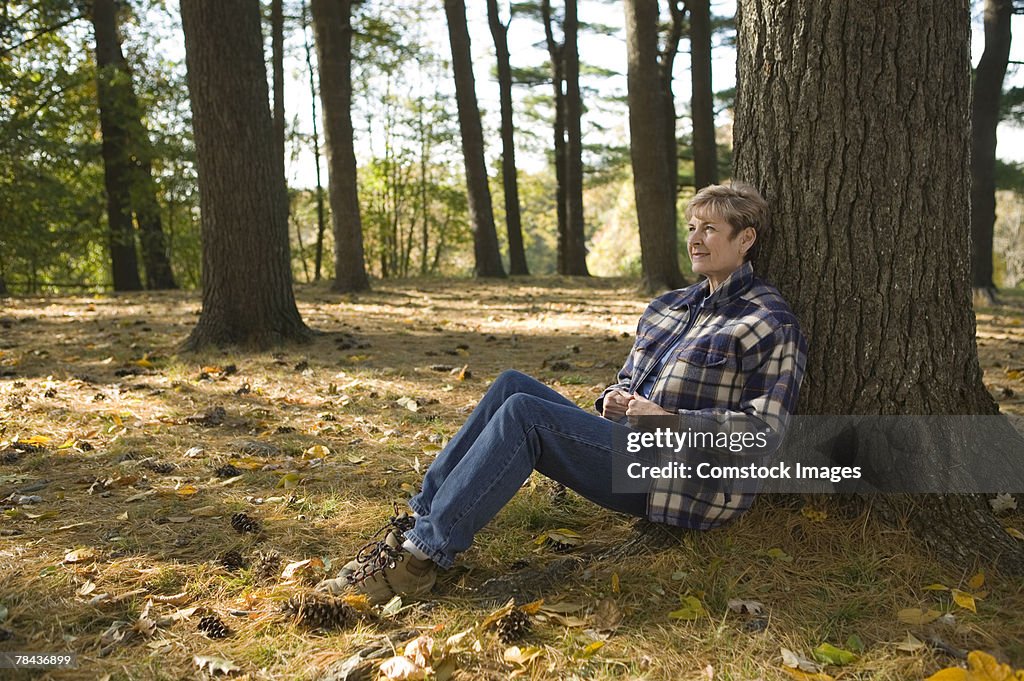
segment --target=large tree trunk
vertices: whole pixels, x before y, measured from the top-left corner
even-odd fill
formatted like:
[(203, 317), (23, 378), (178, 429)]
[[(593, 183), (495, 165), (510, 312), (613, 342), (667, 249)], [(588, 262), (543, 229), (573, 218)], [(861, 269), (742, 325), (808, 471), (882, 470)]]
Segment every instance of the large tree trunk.
[(552, 10), (550, 0), (541, 0), (541, 13), (552, 72), (554, 118), (553, 125), (553, 148), (556, 185), (557, 243), (556, 262), (556, 271), (560, 274), (566, 273), (567, 228), (566, 185), (565, 171), (566, 167), (565, 108), (563, 46), (554, 39)]
[(505, 277), (505, 272), (499, 251), (485, 161), (481, 119), (477, 102), (464, 0), (445, 0), (445, 10), (450, 41), (463, 153), (466, 174), (470, 220), (474, 236), (475, 258), (475, 275), (479, 277)]
[(586, 260), (585, 228), (583, 194), (582, 132), (581, 126), (582, 102), (579, 81), (579, 66), (577, 0), (566, 0), (565, 6), (563, 58), (566, 89), (565, 99), (566, 155), (565, 187), (566, 191), (566, 236), (565, 271), (561, 274), (589, 276)]
[(142, 290), (142, 284), (139, 277), (131, 203), (131, 185), (133, 174), (131, 159), (131, 139), (124, 111), (122, 82), (126, 76), (126, 69), (117, 32), (116, 3), (112, 0), (94, 0), (91, 17), (95, 32), (97, 72), (97, 92), (102, 138), (101, 152), (104, 164), (104, 181), (106, 191), (112, 278), (115, 291)]
[(287, 221), (288, 208), (285, 181), (276, 157), (261, 34), (259, 0), (180, 0), (185, 39), (187, 74), (193, 117), (201, 211), (201, 232), (203, 247), (203, 306), (200, 319), (185, 345), (189, 350), (208, 345), (238, 344), (262, 348), (288, 341), (308, 339), (310, 332), (301, 319), (293, 296)]
[(1007, 69), (1011, 42), (1011, 21), (1013, 6), (1011, 0), (985, 0), (984, 11), (985, 47), (975, 74), (972, 107), (971, 180), (972, 285), (980, 298), (991, 301), (995, 291), (993, 276), (993, 236), (995, 217), (995, 160), (1000, 101), (1004, 77)]
[(329, 178), (329, 192), (332, 214), (335, 249), (335, 279), (332, 288), (336, 291), (357, 291), (369, 289), (369, 280), (366, 271), (357, 183), (357, 166), (354, 148), (354, 134), (351, 113), (352, 90), (351, 75), (352, 39), (351, 12), (352, 0), (313, 0), (311, 4), (317, 49), (320, 81), (320, 96), (323, 107)]
[(662, 90), (659, 85), (658, 58), (658, 11), (656, 3), (645, 0), (628, 0), (624, 3), (627, 41), (630, 144), (634, 187), (641, 245), (641, 257), (645, 288), (652, 291), (679, 288), (684, 282), (678, 266), (678, 248), (675, 218), (675, 195), (665, 178), (667, 167), (664, 129), (669, 124), (665, 121)]
[(712, 36), (710, 0), (688, 0), (690, 23), (691, 80), (692, 85), (691, 110), (693, 129), (693, 144), (695, 189), (718, 183), (717, 157), (712, 80), (711, 41)]
[[(938, 3), (915, 0), (894, 5), (841, 0), (824, 5), (820, 0), (740, 0), (738, 15), (738, 82), (736, 107), (734, 176), (757, 184), (771, 205), (775, 232), (762, 251), (765, 272), (792, 304), (810, 340), (807, 374), (801, 393), (801, 414), (992, 414), (998, 410), (984, 387), (976, 350), (969, 275), (969, 134), (970, 34), (968, 0)], [(913, 528), (940, 555), (952, 557), (981, 551), (1013, 570), (1024, 569), (1024, 549), (1001, 529), (979, 496), (931, 495), (915, 500)], [(874, 501), (884, 516), (899, 517), (893, 510), (899, 498), (881, 496)]]
[(529, 275), (523, 242), (515, 153), (512, 95), (512, 79), (509, 49), (507, 39), (508, 26), (501, 22), (496, 0), (487, 0), (487, 6), (489, 25), (497, 56), (497, 68), (500, 96), (503, 182), (510, 264), (510, 275)]

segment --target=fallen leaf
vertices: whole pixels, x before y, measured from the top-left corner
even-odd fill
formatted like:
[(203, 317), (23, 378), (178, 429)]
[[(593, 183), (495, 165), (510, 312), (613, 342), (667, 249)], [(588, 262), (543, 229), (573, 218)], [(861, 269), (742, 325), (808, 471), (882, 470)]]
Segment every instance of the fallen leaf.
[(899, 611), (896, 618), (902, 623), (914, 625), (922, 625), (927, 624), (937, 619), (941, 616), (940, 612), (933, 609), (908, 608)]
[(410, 411), (415, 412), (419, 412), (419, 406), (415, 399), (407, 397), (402, 397), (395, 401), (400, 406), (404, 407)]
[(812, 649), (812, 654), (816, 660), (825, 664), (840, 666), (853, 662), (857, 657), (854, 653), (831, 645), (827, 643), (823, 643)]
[(955, 603), (961, 607), (976, 613), (977, 611), (974, 597), (970, 594), (957, 589), (952, 589), (951, 592), (952, 597)]
[(913, 634), (908, 632), (906, 639), (902, 642), (896, 645), (896, 649), (908, 652), (916, 652), (926, 647), (925, 643), (916, 638)]
[(211, 675), (219, 673), (225, 674), (229, 674), (240, 671), (241, 667), (226, 659), (221, 657), (211, 656), (201, 656), (197, 655), (193, 657), (193, 661), (199, 670), (208, 670)]
[(978, 571), (968, 582), (968, 588), (973, 591), (977, 591), (984, 586), (985, 580), (985, 575), (983, 571)]
[(766, 551), (765, 554), (769, 557), (779, 561), (789, 563), (793, 562), (793, 557), (788, 554), (780, 548), (773, 548)]
[(301, 477), (298, 473), (292, 472), (284, 475), (280, 478), (276, 486), (277, 488), (290, 489), (298, 486)]
[(403, 655), (414, 662), (417, 666), (425, 668), (431, 665), (435, 641), (431, 636), (424, 634), (407, 643), (403, 651)]
[(1013, 527), (1005, 527), (1006, 532), (1011, 536), (1015, 538), (1020, 540), (1024, 540), (1024, 533), (1017, 529)]
[(568, 601), (558, 601), (560, 602), (548, 603), (544, 603), (540, 606), (539, 611), (545, 613), (571, 613), (580, 611), (584, 609), (584, 605)]
[(616, 630), (623, 620), (624, 616), (614, 599), (610, 598), (600, 600), (591, 617), (593, 628), (601, 632), (612, 632)]
[(406, 657), (402, 656), (394, 656), (383, 661), (379, 668), (379, 678), (387, 679), (397, 681), (419, 681), (427, 678), (427, 670), (417, 665), (413, 661)]
[(150, 489), (131, 496), (124, 500), (125, 503), (129, 503), (142, 500), (157, 493), (157, 489)]
[(797, 669), (786, 666), (781, 668), (781, 670), (791, 677), (800, 681), (834, 681), (834, 677), (822, 672), (810, 673)]
[(669, 613), (668, 616), (671, 619), (677, 619), (690, 621), (699, 619), (707, 616), (708, 614), (700, 600), (694, 596), (680, 596), (682, 607)]
[(924, 587), (924, 590), (929, 591), (948, 591), (950, 588), (940, 583), (934, 583)]
[(152, 596), (152, 601), (158, 603), (179, 606), (183, 605), (189, 601), (192, 597), (186, 592), (180, 592), (180, 593), (168, 596)]
[(220, 507), (213, 505), (209, 505), (190, 510), (190, 512), (193, 516), (202, 517), (216, 517), (224, 514), (224, 511)]
[(988, 500), (994, 514), (995, 512), (997, 514), (1017, 509), (1017, 503), (1013, 496), (1007, 493), (1001, 493)]
[(613, 572), (611, 579), (611, 587), (613, 593), (620, 593), (621, 589), (620, 578), (618, 572)]
[[(76, 594), (83, 597), (89, 595), (95, 591), (96, 587), (95, 583), (91, 580), (87, 580), (76, 592)], [(2, 621), (1, 617), (0, 621)]]
[(67, 553), (64, 557), (63, 562), (68, 563), (78, 563), (93, 560), (98, 556), (98, 551), (94, 548), (89, 547), (89, 548), (76, 549)]
[(821, 671), (821, 665), (801, 656), (794, 652), (786, 648), (781, 648), (781, 652), (784, 668), (798, 669), (803, 672), (811, 674), (815, 674)]
[(505, 662), (519, 664), (524, 666), (543, 653), (543, 649), (538, 647), (531, 647), (521, 648), (517, 646), (511, 646), (504, 651), (503, 658)]
[(311, 581), (317, 574), (326, 568), (323, 562), (320, 558), (316, 557), (311, 559), (307, 559), (290, 563), (284, 567), (281, 575), (281, 579), (288, 582)]
[(390, 617), (395, 615), (401, 611), (403, 603), (400, 596), (396, 595), (385, 604), (381, 611), (381, 617)]
[(757, 615), (761, 613), (763, 609), (763, 604), (757, 601), (748, 601), (736, 599), (730, 599), (728, 602), (728, 608), (732, 611), (739, 614), (745, 614)]
[(181, 487), (176, 490), (176, 494), (183, 497), (187, 497), (195, 495), (198, 491), (198, 488), (194, 485), (189, 484)]
[(331, 451), (328, 447), (319, 444), (310, 447), (303, 452), (303, 458), (325, 458), (330, 455)]
[(815, 508), (811, 506), (804, 506), (801, 510), (801, 514), (805, 517), (813, 521), (819, 522), (827, 519), (828, 515), (826, 511)]
[(588, 645), (580, 652), (579, 656), (584, 658), (592, 656), (595, 652), (604, 646), (606, 642), (602, 640), (598, 640), (593, 642)]

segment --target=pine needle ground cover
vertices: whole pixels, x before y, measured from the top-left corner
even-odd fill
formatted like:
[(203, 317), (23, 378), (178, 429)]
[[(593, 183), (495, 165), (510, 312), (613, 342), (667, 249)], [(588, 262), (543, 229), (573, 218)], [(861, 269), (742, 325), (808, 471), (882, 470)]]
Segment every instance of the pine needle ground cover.
[[(393, 504), (413, 494), (425, 468), (501, 370), (515, 368), (536, 376), (587, 408), (621, 365), (646, 300), (630, 281), (526, 280), (513, 286), (449, 281), (382, 283), (371, 293), (342, 298), (314, 286), (297, 291), (305, 321), (323, 333), (311, 344), (262, 355), (176, 353), (198, 314), (197, 296), (181, 293), (103, 297), (10, 299), (0, 315), (0, 651), (78, 652), (76, 670), (0, 672), (2, 678), (159, 679), (218, 677), (261, 679), (379, 678), (537, 679), (920, 679), (963, 662), (969, 651), (979, 679), (1024, 667), (1024, 583), (980, 568), (952, 569), (903, 530), (878, 523), (870, 511), (832, 498), (764, 498), (728, 529), (669, 537), (644, 551), (631, 544), (633, 520), (602, 510), (535, 475), (451, 571), (442, 574), (432, 601), (371, 608), (359, 600), (311, 594), (311, 585), (335, 572), (393, 512)], [(1013, 297), (978, 314), (979, 349), (990, 389), (1005, 411), (1024, 413), (1024, 300)], [(1021, 510), (1007, 507), (1000, 517), (1009, 532), (1024, 532)]]

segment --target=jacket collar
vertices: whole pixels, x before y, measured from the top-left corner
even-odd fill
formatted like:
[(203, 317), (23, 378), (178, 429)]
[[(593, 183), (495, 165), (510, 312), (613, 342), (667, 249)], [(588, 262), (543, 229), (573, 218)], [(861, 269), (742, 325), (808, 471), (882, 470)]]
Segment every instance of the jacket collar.
[(735, 300), (745, 293), (753, 284), (754, 276), (752, 264), (747, 260), (736, 270), (713, 292), (709, 294), (710, 284), (706, 278), (700, 282), (681, 291), (682, 295), (678, 301), (670, 307), (674, 309), (699, 305), (704, 300), (704, 307), (714, 309), (725, 305)]

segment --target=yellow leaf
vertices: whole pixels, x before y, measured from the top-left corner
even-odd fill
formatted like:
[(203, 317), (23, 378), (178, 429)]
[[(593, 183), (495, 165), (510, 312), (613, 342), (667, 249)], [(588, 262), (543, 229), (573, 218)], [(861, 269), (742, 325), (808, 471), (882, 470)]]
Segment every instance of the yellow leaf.
[(64, 562), (69, 563), (76, 563), (83, 562), (94, 559), (98, 554), (97, 550), (93, 548), (83, 548), (68, 552), (64, 557)]
[(132, 363), (139, 367), (149, 369), (154, 367), (153, 363), (144, 357), (136, 360)]
[(971, 594), (961, 591), (958, 589), (952, 589), (951, 592), (954, 602), (958, 605), (973, 612), (977, 612), (974, 598)]
[(331, 452), (329, 448), (323, 445), (318, 444), (306, 449), (303, 454), (303, 458), (326, 458)]
[(25, 440), (20, 440), (18, 441), (28, 445), (43, 446), (50, 444), (52, 441), (51, 437), (39, 435), (35, 435)]
[(595, 653), (598, 650), (605, 645), (605, 641), (601, 640), (597, 640), (587, 646), (581, 651), (580, 656), (583, 657), (589, 657)]
[(176, 493), (180, 496), (187, 497), (195, 495), (198, 492), (198, 488), (194, 485), (186, 485), (176, 490)]
[(908, 608), (900, 611), (896, 616), (899, 621), (907, 624), (918, 625), (928, 624), (942, 615), (939, 611), (932, 609)]
[(618, 572), (613, 572), (611, 579), (612, 593), (620, 593), (621, 589), (620, 584), (620, 578)]
[(985, 581), (985, 576), (984, 571), (980, 571), (972, 577), (968, 582), (968, 588), (974, 591), (978, 591), (984, 585)]
[(541, 608), (544, 604), (544, 599), (542, 598), (529, 603), (523, 605), (518, 608), (528, 615), (533, 615), (540, 611)]
[(669, 613), (668, 616), (671, 619), (678, 619), (690, 621), (700, 619), (708, 614), (699, 599), (693, 596), (681, 596), (682, 607)]
[(287, 489), (296, 487), (299, 483), (300, 479), (300, 474), (294, 472), (283, 475), (275, 487)]
[(788, 554), (780, 548), (771, 548), (766, 553), (767, 556), (780, 561), (784, 562), (789, 563), (793, 562), (793, 558)]
[(934, 583), (924, 587), (924, 590), (931, 591), (948, 591), (949, 587), (939, 583)]
[(1017, 529), (1012, 527), (1006, 527), (1005, 529), (1008, 534), (1013, 537), (1020, 540), (1024, 540), (1024, 533)]
[(966, 670), (958, 668), (947, 668), (936, 673), (926, 679), (926, 681), (971, 681), (971, 677)]
[(973, 651), (968, 654), (967, 661), (970, 674), (969, 679), (980, 681), (1014, 681), (1014, 671), (1010, 666), (1001, 664), (992, 656), (981, 651)]
[(828, 515), (826, 511), (817, 509), (810, 506), (804, 506), (801, 510), (801, 514), (805, 517), (813, 521), (823, 521), (827, 519)]
[(834, 677), (831, 676), (822, 672), (814, 673), (805, 672), (801, 670), (783, 666), (779, 668), (791, 677), (800, 681), (834, 681)]

